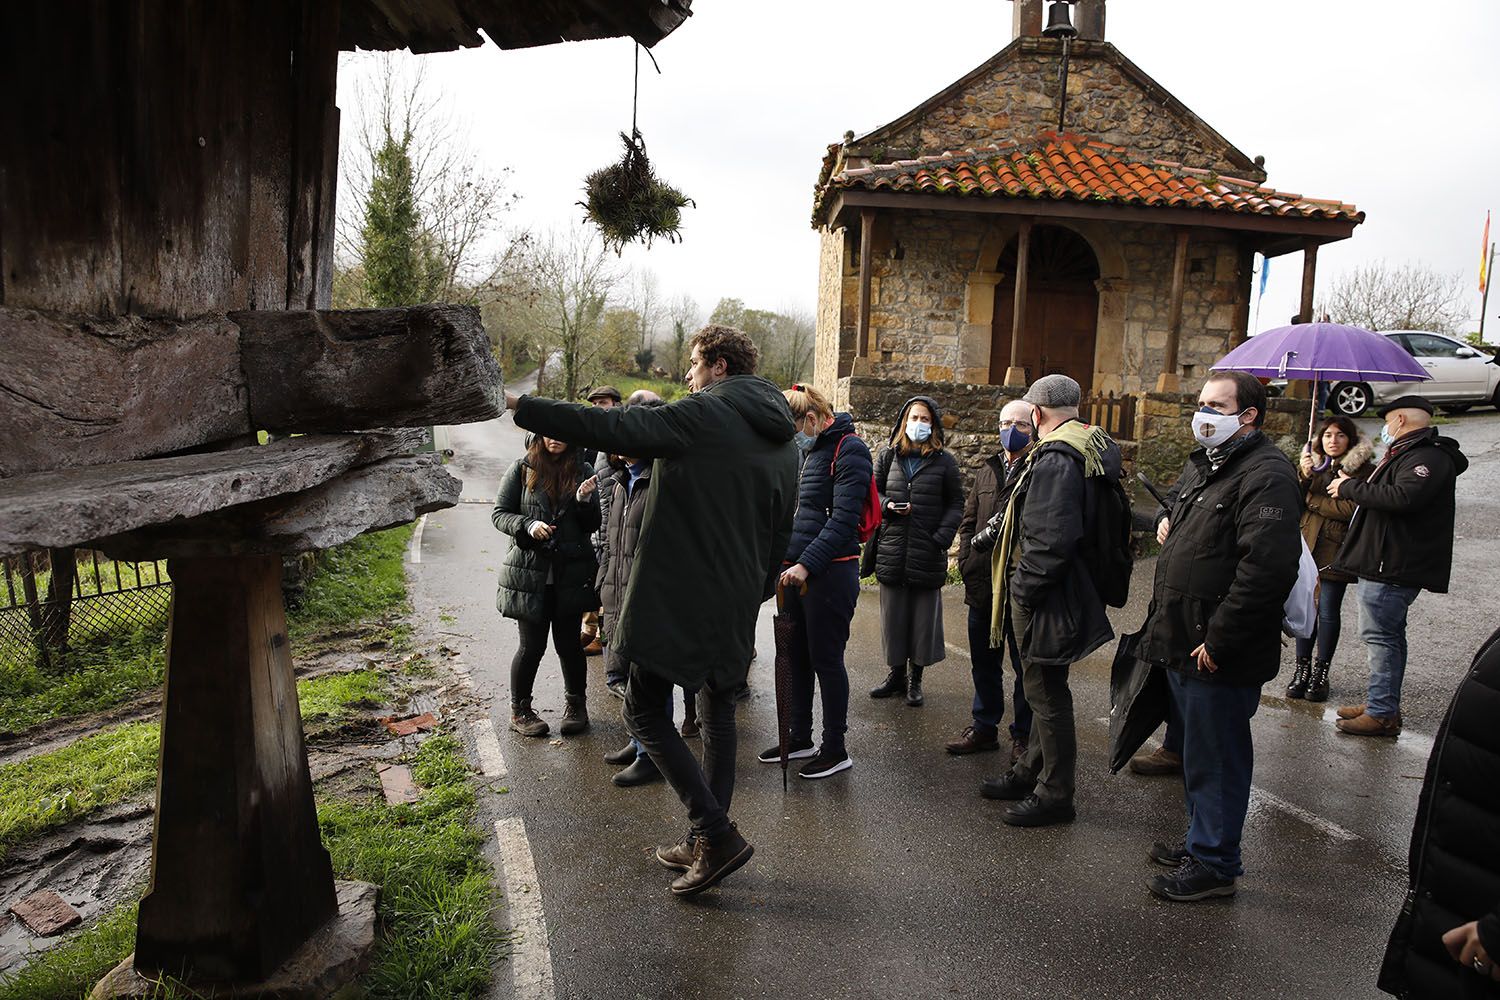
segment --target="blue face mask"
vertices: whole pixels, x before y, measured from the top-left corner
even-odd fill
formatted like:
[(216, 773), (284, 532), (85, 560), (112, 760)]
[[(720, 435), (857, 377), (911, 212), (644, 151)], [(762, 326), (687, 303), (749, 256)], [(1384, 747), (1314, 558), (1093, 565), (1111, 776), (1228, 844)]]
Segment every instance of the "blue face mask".
[(1002, 447), (1008, 452), (1017, 453), (1023, 450), (1031, 441), (1030, 433), (1013, 426), (1001, 430), (1000, 439)]
[(816, 442), (816, 437), (807, 434), (799, 430), (795, 433), (794, 440), (799, 451), (805, 453), (811, 450)]
[(931, 437), (932, 429), (930, 424), (915, 420), (908, 420), (906, 427), (906, 436), (915, 443), (924, 443)]
[(1380, 432), (1379, 439), (1382, 443), (1388, 446), (1394, 443), (1396, 439), (1390, 430), (1388, 425), (1383, 424)]

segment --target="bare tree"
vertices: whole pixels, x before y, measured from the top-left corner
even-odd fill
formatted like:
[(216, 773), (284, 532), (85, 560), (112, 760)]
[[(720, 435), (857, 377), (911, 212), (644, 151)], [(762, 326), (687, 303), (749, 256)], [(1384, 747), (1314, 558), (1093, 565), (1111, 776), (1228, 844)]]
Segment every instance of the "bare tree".
[(620, 278), (598, 235), (575, 224), (564, 233), (553, 232), (536, 244), (531, 271), (538, 295), (532, 310), (534, 344), (545, 374), (547, 362), (556, 354), (561, 370), (561, 398), (574, 399), (585, 375), (595, 366), (606, 346), (598, 331), (609, 295)]
[(680, 381), (685, 375), (688, 363), (687, 352), (687, 340), (700, 326), (702, 313), (698, 304), (694, 298), (686, 294), (681, 294), (672, 300), (666, 309), (673, 328), (672, 347), (670, 362), (666, 367), (673, 382)]
[(810, 370), (815, 346), (815, 322), (807, 311), (799, 307), (784, 307), (780, 311), (771, 314), (763, 347), (764, 362), (763, 367), (765, 376), (783, 387), (804, 379)]
[(414, 192), (421, 219), (421, 236), (439, 271), (436, 298), (448, 302), (480, 302), (502, 282), (526, 236), (504, 233), (504, 219), (519, 197), (507, 189), (509, 170), (487, 171), (466, 138), (466, 130), (446, 111), (442, 96), (426, 79), (423, 62), (410, 63), (391, 53), (368, 57), (371, 68), (355, 92), (356, 121), (341, 152), (341, 176), (335, 242), (338, 270), (353, 271), (363, 268), (362, 229), (378, 151), (392, 140), (406, 143), (410, 151)]
[(1452, 333), (1458, 329), (1464, 317), (1462, 279), (1457, 273), (1440, 273), (1423, 263), (1409, 262), (1396, 267), (1382, 260), (1356, 268), (1335, 280), (1317, 314), (1329, 316), (1333, 321), (1376, 331), (1408, 329)]

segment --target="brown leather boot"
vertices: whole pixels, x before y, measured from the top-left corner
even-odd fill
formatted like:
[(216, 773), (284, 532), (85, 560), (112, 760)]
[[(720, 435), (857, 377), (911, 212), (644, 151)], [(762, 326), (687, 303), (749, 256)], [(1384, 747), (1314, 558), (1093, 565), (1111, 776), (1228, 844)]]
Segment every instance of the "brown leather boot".
[(1341, 719), (1335, 724), (1338, 730), (1349, 735), (1379, 737), (1397, 737), (1401, 731), (1401, 722), (1399, 718), (1384, 718), (1366, 713), (1351, 719)]
[(575, 697), (569, 695), (566, 699), (566, 708), (560, 724), (560, 733), (565, 736), (579, 734), (589, 729), (590, 720), (587, 712), (585, 698), (581, 696)]
[(1182, 756), (1159, 747), (1150, 753), (1138, 753), (1130, 759), (1129, 767), (1132, 772), (1142, 775), (1153, 776), (1180, 774), (1182, 770)]
[(654, 857), (662, 866), (674, 871), (685, 872), (689, 870), (693, 863), (695, 852), (696, 836), (690, 831), (684, 839), (675, 844), (667, 846), (658, 846), (654, 853)]
[(693, 863), (685, 873), (671, 883), (670, 888), (675, 895), (684, 896), (695, 895), (713, 886), (745, 864), (753, 854), (754, 848), (739, 833), (732, 823), (728, 832), (713, 838), (701, 835), (695, 840)]
[(1011, 735), (1010, 764), (1014, 765), (1018, 761), (1024, 756), (1028, 748), (1029, 742), (1029, 737), (1024, 735)]
[(510, 726), (512, 730), (524, 736), (531, 737), (542, 737), (547, 735), (549, 731), (549, 725), (541, 719), (533, 709), (529, 698), (513, 705)]
[(995, 730), (982, 730), (972, 724), (963, 730), (960, 736), (946, 743), (945, 750), (951, 755), (966, 755), (978, 752), (994, 751), (1000, 748)]
[(1348, 705), (1339, 707), (1336, 711), (1338, 718), (1346, 720), (1356, 718), (1365, 714), (1366, 706), (1364, 703), (1359, 705)]

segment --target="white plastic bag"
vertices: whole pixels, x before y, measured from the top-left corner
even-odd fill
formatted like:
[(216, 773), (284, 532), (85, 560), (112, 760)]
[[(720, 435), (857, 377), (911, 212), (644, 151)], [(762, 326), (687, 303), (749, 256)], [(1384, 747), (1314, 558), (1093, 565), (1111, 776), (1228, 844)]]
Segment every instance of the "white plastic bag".
[(1307, 639), (1313, 635), (1317, 616), (1318, 568), (1305, 540), (1299, 535), (1301, 552), (1297, 579), (1284, 604), (1283, 632), (1295, 638)]

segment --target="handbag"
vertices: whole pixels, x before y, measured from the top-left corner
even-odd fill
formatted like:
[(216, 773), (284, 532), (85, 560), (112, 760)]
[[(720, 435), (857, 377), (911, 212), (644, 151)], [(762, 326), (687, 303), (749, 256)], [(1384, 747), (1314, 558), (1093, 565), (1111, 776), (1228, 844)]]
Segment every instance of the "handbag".
[(863, 545), (859, 562), (859, 575), (861, 579), (875, 575), (878, 553), (878, 542), (880, 535), (878, 530)]
[(1282, 629), (1284, 633), (1294, 638), (1309, 639), (1312, 635), (1317, 621), (1318, 568), (1305, 539), (1299, 535), (1301, 549), (1297, 579), (1284, 604)]

